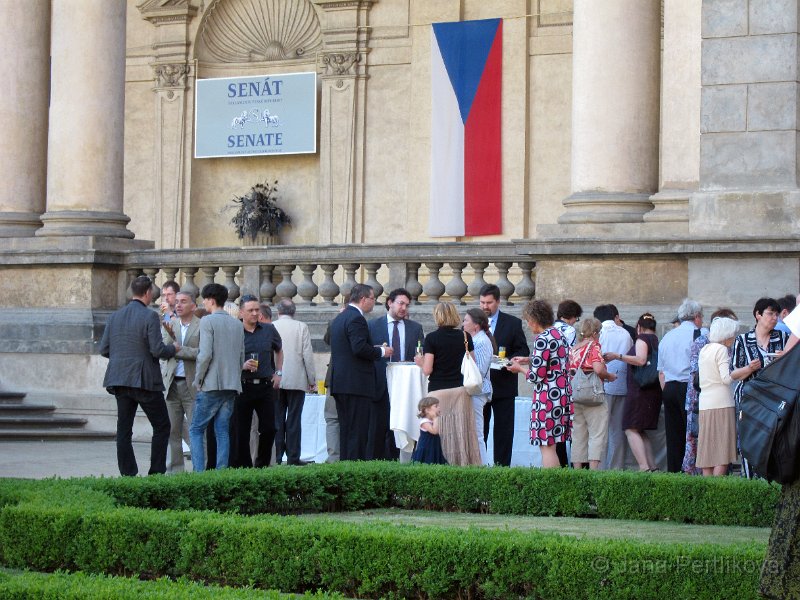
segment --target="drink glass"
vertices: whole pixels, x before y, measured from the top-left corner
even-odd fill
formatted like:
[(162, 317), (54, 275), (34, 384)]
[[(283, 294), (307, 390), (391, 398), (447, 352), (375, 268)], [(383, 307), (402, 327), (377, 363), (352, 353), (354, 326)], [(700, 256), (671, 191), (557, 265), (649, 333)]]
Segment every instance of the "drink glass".
[(504, 346), (500, 346), (499, 348), (498, 346), (498, 358), (503, 359), (505, 359), (506, 355), (506, 349)]
[(325, 381), (321, 379), (317, 381), (317, 393), (320, 395), (325, 395), (326, 393)]
[(257, 370), (259, 363), (259, 358), (258, 353), (249, 353), (248, 355), (248, 359), (253, 361), (255, 363), (255, 367)]

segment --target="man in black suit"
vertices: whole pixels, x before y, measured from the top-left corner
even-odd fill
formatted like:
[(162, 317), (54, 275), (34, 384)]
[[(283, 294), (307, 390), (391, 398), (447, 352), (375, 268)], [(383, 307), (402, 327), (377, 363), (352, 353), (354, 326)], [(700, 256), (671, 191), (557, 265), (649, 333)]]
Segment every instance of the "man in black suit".
[(392, 355), (391, 347), (374, 346), (370, 337), (368, 325), (364, 315), (374, 309), (375, 295), (371, 287), (364, 284), (355, 284), (350, 293), (350, 303), (331, 323), (330, 337), (331, 345), (331, 394), (335, 398), (340, 426), (340, 460), (364, 460), (368, 458), (367, 445), (369, 424), (370, 406), (375, 395), (375, 369), (373, 363), (383, 357)]
[(424, 337), (422, 326), (418, 323), (407, 318), (411, 299), (410, 293), (402, 287), (389, 292), (386, 303), (387, 315), (370, 321), (369, 328), (371, 338), (374, 344), (391, 346), (393, 352), (390, 358), (384, 358), (375, 362), (376, 384), (376, 392), (371, 407), (368, 441), (368, 458), (373, 459), (397, 459), (400, 453), (394, 442), (394, 435), (389, 428), (390, 400), (388, 392), (386, 372), (386, 362), (412, 361), (418, 345), (422, 343)]
[(118, 464), (121, 475), (134, 476), (139, 473), (132, 445), (132, 429), (137, 408), (141, 406), (153, 428), (151, 447), (151, 465), (148, 474), (165, 473), (167, 449), (170, 431), (170, 420), (164, 397), (164, 387), (158, 359), (171, 359), (181, 347), (179, 343), (165, 345), (162, 340), (161, 323), (158, 314), (148, 308), (153, 299), (152, 282), (149, 277), (139, 276), (131, 283), (132, 299), (129, 304), (115, 312), (109, 317), (100, 344), (100, 354), (109, 360), (103, 384), (107, 391), (116, 396), (118, 411), (116, 442)]
[[(494, 462), (499, 465), (510, 466), (513, 445), (515, 400), (518, 393), (518, 375), (505, 369), (496, 370), (492, 368), (490, 376), (493, 390), (491, 401), (484, 406), (484, 439), (488, 441), (491, 415), (494, 414)], [(499, 310), (500, 289), (494, 284), (485, 284), (479, 292), (480, 306), (486, 313), (489, 318), (491, 331), (498, 347), (506, 347), (506, 358), (521, 356), (528, 357), (530, 353), (520, 319)]]

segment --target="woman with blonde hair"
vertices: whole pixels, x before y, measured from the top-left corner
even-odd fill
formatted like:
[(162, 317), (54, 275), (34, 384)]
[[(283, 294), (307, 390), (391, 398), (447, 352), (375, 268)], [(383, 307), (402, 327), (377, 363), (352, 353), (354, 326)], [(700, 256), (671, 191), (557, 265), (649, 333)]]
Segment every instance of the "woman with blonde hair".
[(462, 322), (455, 305), (450, 302), (440, 302), (434, 307), (433, 314), (437, 329), (426, 336), (423, 345), (424, 355), (415, 357), (415, 362), (429, 378), (428, 383), (428, 394), (440, 400), (439, 433), (443, 454), (450, 465), (480, 465), (481, 460), (471, 398), (464, 387), (461, 371), (461, 364), (466, 352), (470, 353), (474, 359), (472, 336), (457, 329)]
[[(591, 405), (574, 402), (571, 455), (574, 468), (580, 468), (587, 462), (591, 470), (598, 470), (603, 453), (607, 446), (609, 413), (607, 402)], [(603, 381), (616, 381), (616, 374), (609, 373), (603, 360), (599, 339), (601, 327), (600, 321), (594, 318), (588, 318), (580, 323), (578, 343), (570, 350), (569, 363), (570, 372), (574, 374), (579, 369), (588, 374), (595, 373)]]

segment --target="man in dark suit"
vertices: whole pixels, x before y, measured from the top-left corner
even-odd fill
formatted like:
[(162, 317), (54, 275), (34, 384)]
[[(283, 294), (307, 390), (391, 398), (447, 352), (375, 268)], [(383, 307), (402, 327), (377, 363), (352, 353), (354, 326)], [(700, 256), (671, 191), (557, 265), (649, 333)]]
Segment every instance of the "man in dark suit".
[[(510, 466), (513, 445), (515, 400), (518, 393), (518, 375), (505, 369), (496, 370), (492, 368), (490, 376), (492, 385), (492, 400), (484, 406), (484, 439), (488, 440), (491, 415), (494, 415), (494, 462), (499, 465)], [(520, 319), (499, 310), (500, 289), (494, 284), (485, 284), (479, 292), (480, 305), (489, 318), (491, 331), (498, 347), (505, 347), (507, 358), (522, 356), (528, 357), (530, 353)]]
[(375, 395), (375, 371), (373, 363), (384, 356), (390, 357), (393, 353), (391, 347), (374, 346), (370, 337), (368, 326), (364, 315), (373, 309), (375, 302), (374, 292), (370, 286), (363, 284), (355, 284), (350, 293), (350, 303), (331, 323), (330, 339), (331, 343), (331, 394), (335, 399), (340, 425), (340, 460), (364, 460), (368, 458), (367, 445), (369, 424), (370, 406)]
[(182, 346), (178, 343), (166, 345), (162, 341), (161, 324), (158, 314), (148, 308), (153, 299), (152, 282), (149, 277), (139, 276), (131, 284), (132, 299), (129, 304), (115, 312), (109, 317), (100, 344), (100, 354), (109, 359), (103, 385), (117, 400), (118, 414), (116, 439), (118, 464), (121, 475), (134, 476), (139, 473), (132, 444), (132, 429), (137, 408), (141, 406), (153, 428), (151, 447), (151, 464), (148, 474), (166, 473), (166, 458), (170, 429), (170, 421), (164, 397), (164, 386), (159, 365), (159, 359), (171, 359)]
[(394, 443), (394, 436), (389, 427), (390, 400), (388, 392), (386, 372), (387, 362), (413, 361), (418, 344), (422, 343), (424, 337), (422, 325), (407, 318), (411, 299), (410, 293), (401, 287), (389, 293), (386, 304), (388, 315), (369, 321), (369, 329), (371, 338), (374, 344), (391, 346), (393, 352), (391, 358), (384, 358), (375, 362), (376, 382), (376, 392), (370, 407), (370, 419), (368, 439), (368, 459), (397, 459), (400, 454)]

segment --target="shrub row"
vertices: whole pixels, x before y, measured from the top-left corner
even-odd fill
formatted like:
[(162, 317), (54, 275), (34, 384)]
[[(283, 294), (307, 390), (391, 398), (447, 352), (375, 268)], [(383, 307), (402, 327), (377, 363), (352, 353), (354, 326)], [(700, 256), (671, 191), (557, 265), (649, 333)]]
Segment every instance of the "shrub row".
[(758, 576), (765, 549), (763, 544), (714, 545), (700, 544), (685, 548), (678, 544), (647, 543), (622, 540), (577, 539), (550, 534), (343, 523), (329, 520), (267, 515), (249, 517), (209, 512), (180, 512), (127, 508), (82, 510), (78, 507), (23, 504), (4, 506), (0, 511), (0, 562), (11, 567), (46, 571), (62, 569), (150, 578), (181, 577), (223, 585), (246, 586), (296, 592), (333, 589), (350, 597), (427, 598), (546, 598), (550, 600), (582, 598), (644, 598), (743, 599), (756, 597)]
[[(273, 591), (266, 592), (262, 590), (225, 588), (217, 586), (207, 586), (186, 580), (174, 581), (167, 579), (152, 581), (78, 573), (61, 573), (49, 574), (26, 572), (0, 572), (0, 597), (6, 600), (106, 600), (110, 598), (117, 600), (138, 600), (144, 597), (155, 600), (248, 600), (252, 599), (267, 600), (286, 600), (289, 596)], [(339, 594), (329, 594), (319, 593), (313, 595), (309, 594), (302, 597), (323, 599), (342, 598)]]
[(734, 477), (716, 478), (691, 477), (687, 475), (516, 468), (463, 468), (427, 465), (402, 465), (395, 463), (366, 462), (308, 466), (300, 468), (237, 469), (161, 477), (86, 480), (85, 486), (113, 497), (121, 505), (148, 508), (210, 510), (251, 515), (267, 513), (337, 512), (383, 507), (541, 516), (591, 516), (616, 519), (659, 520), (716, 525), (771, 526), (779, 494), (779, 486)]

